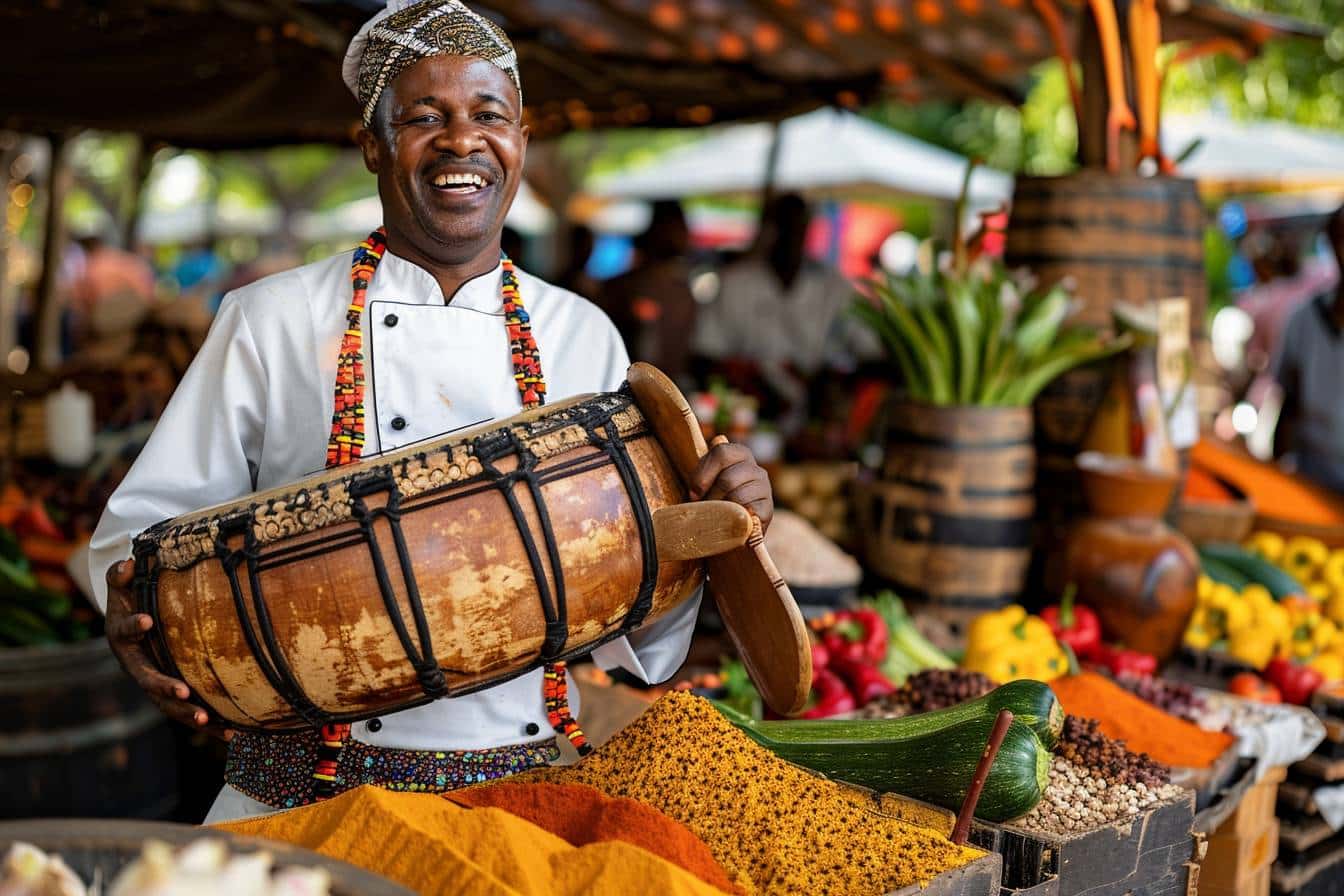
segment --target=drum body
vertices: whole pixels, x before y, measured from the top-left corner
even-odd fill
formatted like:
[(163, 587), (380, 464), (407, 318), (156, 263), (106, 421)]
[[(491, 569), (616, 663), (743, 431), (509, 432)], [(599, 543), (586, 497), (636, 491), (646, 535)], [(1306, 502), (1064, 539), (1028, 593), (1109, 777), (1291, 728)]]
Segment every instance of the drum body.
[(488, 687), (556, 660), (581, 655), (686, 601), (704, 580), (702, 562), (658, 562), (650, 515), (656, 509), (688, 499), (679, 473), (628, 391), (577, 398), (487, 426), (317, 474), (298, 483), (160, 524), (136, 539), (137, 595), (142, 610), (153, 616), (152, 650), (163, 671), (183, 679), (215, 716), (234, 728), (276, 731), (365, 718)]

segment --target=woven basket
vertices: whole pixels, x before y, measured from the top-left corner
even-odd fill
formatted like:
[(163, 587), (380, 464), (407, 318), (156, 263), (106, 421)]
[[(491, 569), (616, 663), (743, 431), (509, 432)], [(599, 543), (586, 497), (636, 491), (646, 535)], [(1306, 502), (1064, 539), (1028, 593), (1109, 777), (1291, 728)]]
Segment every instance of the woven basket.
[(1240, 543), (1252, 532), (1256, 517), (1254, 505), (1246, 498), (1230, 503), (1223, 503), (1203, 501), (1184, 501), (1177, 506), (1175, 513), (1175, 523), (1179, 531), (1197, 545), (1218, 542)]

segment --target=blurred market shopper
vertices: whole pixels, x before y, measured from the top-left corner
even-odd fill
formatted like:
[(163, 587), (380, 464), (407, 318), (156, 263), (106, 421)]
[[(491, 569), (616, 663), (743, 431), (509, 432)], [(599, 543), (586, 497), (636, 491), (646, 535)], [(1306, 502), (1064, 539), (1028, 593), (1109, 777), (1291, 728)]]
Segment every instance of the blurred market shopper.
[(691, 289), (691, 270), (689, 262), (690, 232), (681, 204), (674, 199), (654, 202), (650, 224), (634, 243), (640, 258), (630, 271), (604, 284), (600, 303), (618, 329), (633, 360), (654, 364), (676, 381), (687, 375), (697, 303)]
[[(1298, 308), (1288, 321), (1273, 367), (1275, 378), (1283, 393), (1283, 405), (1275, 435), (1275, 454), (1292, 456), (1300, 473), (1333, 490), (1344, 493), (1344, 398), (1340, 392), (1344, 379), (1344, 278), (1332, 291), (1318, 295)], [(1344, 271), (1344, 207), (1339, 208), (1327, 221), (1325, 232), (1340, 269)]]
[[(347, 51), (343, 77), (361, 104), (364, 126), (357, 137), (367, 166), (377, 177), (385, 224), (353, 252), (277, 274), (227, 295), (208, 338), (135, 465), (112, 498), (91, 544), (94, 581), (106, 578), (109, 640), (123, 664), (168, 715), (193, 727), (208, 727), (208, 715), (191, 703), (186, 685), (152, 670), (141, 642), (152, 620), (133, 611), (129, 549), (134, 534), (165, 518), (297, 479), (317, 468), (341, 465), (489, 419), (506, 417), (555, 397), (619, 388), (629, 363), (615, 328), (591, 303), (518, 270), (499, 248), (504, 218), (519, 186), (528, 138), (515, 51), (501, 29), (456, 0), (395, 0), (361, 29)], [(309, 803), (362, 784), (421, 791), (441, 791), (545, 764), (558, 756), (555, 733), (563, 733), (582, 750), (585, 743), (571, 712), (563, 664), (473, 694), (362, 722), (287, 735), (233, 735), (224, 789), (207, 819), (216, 822)], [(698, 598), (627, 638), (615, 640), (593, 653), (598, 664), (657, 682), (673, 673), (687, 654)], [(694, 485), (697, 496), (736, 499), (768, 522), (772, 509), (768, 480), (745, 448), (723, 444), (705, 457)]]
[(831, 363), (847, 366), (855, 356), (868, 357), (880, 353), (875, 340), (843, 313), (853, 300), (854, 288), (837, 270), (806, 257), (805, 245), (811, 215), (803, 197), (789, 193), (775, 198), (762, 213), (762, 237), (748, 254), (723, 269), (718, 299), (701, 309), (694, 334), (695, 352), (715, 360), (745, 358), (764, 364), (786, 364), (809, 376)]

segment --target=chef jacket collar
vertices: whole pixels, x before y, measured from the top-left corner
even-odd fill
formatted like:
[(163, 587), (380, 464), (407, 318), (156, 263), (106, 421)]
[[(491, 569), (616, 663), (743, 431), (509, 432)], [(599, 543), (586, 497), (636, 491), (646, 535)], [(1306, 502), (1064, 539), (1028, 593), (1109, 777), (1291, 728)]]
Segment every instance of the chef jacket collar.
[[(440, 285), (430, 273), (418, 265), (387, 251), (379, 264), (367, 294), (367, 302), (385, 301), (404, 304), (433, 305), (446, 304)], [(501, 295), (502, 263), (491, 270), (462, 284), (447, 303), (449, 307), (502, 315), (502, 299)]]

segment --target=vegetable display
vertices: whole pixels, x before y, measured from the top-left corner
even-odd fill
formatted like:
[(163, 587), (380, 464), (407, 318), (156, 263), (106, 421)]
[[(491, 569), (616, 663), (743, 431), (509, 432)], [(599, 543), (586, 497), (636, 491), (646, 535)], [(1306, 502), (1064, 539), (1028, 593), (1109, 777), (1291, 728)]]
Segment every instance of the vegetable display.
[(1010, 605), (999, 610), (983, 614), (975, 619), (968, 632), (966, 653), (961, 664), (964, 668), (979, 672), (996, 681), (1009, 681), (1020, 678), (1030, 678), (1047, 682), (1068, 673), (1070, 664), (1068, 655), (1056, 639), (1049, 626), (1042, 618), (1030, 615), (1020, 605)]
[[(1023, 682), (1011, 692), (991, 700), (993, 693), (972, 703), (898, 719), (831, 721), (755, 721), (723, 706), (719, 710), (753, 740), (782, 758), (845, 782), (920, 799), (954, 810), (961, 806), (1000, 707), (1012, 709), (1027, 694), (1028, 713), (1037, 714), (1049, 688), (1037, 682)], [(1048, 781), (1050, 754), (1031, 725), (1015, 720), (1009, 728), (981, 795), (977, 816), (993, 821), (1004, 821), (1027, 814), (1040, 800)], [(1045, 723), (1056, 738), (1062, 725), (1062, 715), (1052, 693), (1045, 717), (1059, 724)]]
[(951, 669), (955, 664), (920, 633), (898, 597), (889, 591), (860, 602), (858, 608), (829, 613), (812, 622), (811, 627), (817, 640), (812, 646), (813, 686), (812, 700), (801, 715), (808, 719), (821, 719), (850, 712), (863, 705), (889, 695), (912, 674), (928, 668)]
[(1070, 583), (1059, 605), (1047, 607), (1040, 616), (1050, 627), (1057, 640), (1071, 649), (1078, 659), (1089, 659), (1102, 645), (1102, 630), (1099, 618), (1090, 608), (1075, 603), (1076, 586)]
[[(82, 613), (76, 615), (64, 566), (71, 548), (49, 535), (19, 534), (0, 525), (0, 647), (29, 647), (81, 640), (90, 636), (89, 609), (81, 606)], [(44, 511), (41, 520), (51, 523)], [(22, 525), (22, 518), (15, 525)]]
[(1200, 578), (1197, 604), (1184, 636), (1184, 643), (1191, 648), (1221, 651), (1263, 673), (1265, 681), (1254, 675), (1240, 675), (1228, 685), (1237, 693), (1259, 700), (1306, 704), (1312, 692), (1323, 683), (1344, 680), (1344, 587), (1337, 587), (1330, 578), (1344, 574), (1344, 567), (1337, 572), (1332, 564), (1344, 565), (1344, 552), (1333, 552), (1314, 538), (1286, 538), (1270, 532), (1258, 532), (1243, 545), (1211, 544), (1199, 548), (1204, 575)]

